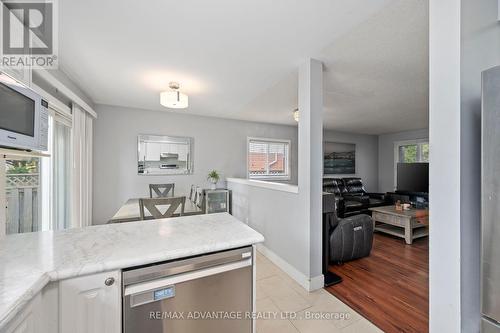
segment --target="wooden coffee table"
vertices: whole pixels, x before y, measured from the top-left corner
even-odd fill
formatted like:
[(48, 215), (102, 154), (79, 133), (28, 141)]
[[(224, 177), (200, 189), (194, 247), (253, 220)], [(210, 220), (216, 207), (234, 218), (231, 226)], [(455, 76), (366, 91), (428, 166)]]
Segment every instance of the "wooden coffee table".
[(374, 230), (399, 237), (404, 238), (407, 244), (412, 244), (413, 240), (417, 238), (428, 236), (428, 219), (429, 213), (427, 209), (412, 209), (404, 211), (396, 210), (394, 205), (386, 206), (371, 208), (374, 225)]

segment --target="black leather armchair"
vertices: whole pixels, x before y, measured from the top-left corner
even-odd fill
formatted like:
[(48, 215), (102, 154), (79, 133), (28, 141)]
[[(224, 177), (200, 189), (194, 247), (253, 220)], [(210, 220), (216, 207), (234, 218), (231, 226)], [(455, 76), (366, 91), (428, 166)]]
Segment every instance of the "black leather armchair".
[(343, 280), (341, 277), (329, 270), (330, 265), (344, 262), (369, 255), (372, 247), (373, 239), (373, 223), (370, 216), (364, 214), (341, 219), (336, 215), (339, 210), (337, 206), (343, 199), (331, 193), (323, 192), (323, 199), (323, 273), (325, 281), (325, 287), (339, 283)]
[(338, 178), (324, 178), (323, 181), (323, 191), (326, 192), (330, 193), (334, 193), (336, 197), (342, 197), (342, 196), (346, 191), (345, 187), (343, 184), (343, 180)]
[(387, 199), (385, 194), (381, 193), (375, 193), (367, 192), (364, 186), (361, 178), (343, 178), (344, 183), (347, 191), (347, 195), (352, 197), (357, 198), (365, 204), (366, 204), (368, 208), (382, 206), (388, 204)]
[(342, 219), (337, 216), (338, 209), (335, 208), (339, 201), (338, 199), (331, 200), (328, 194), (323, 196), (323, 211), (325, 215), (326, 230), (323, 231), (327, 233), (328, 241), (328, 249), (326, 254), (328, 258), (327, 263), (340, 263), (368, 256), (372, 248), (374, 227), (373, 222), (370, 216), (365, 214), (361, 214)]
[(343, 188), (345, 193), (345, 188), (343, 187), (343, 183), (341, 179), (333, 178), (324, 178), (323, 181), (323, 192), (334, 194), (335, 197), (338, 203), (337, 208), (338, 209), (343, 212), (343, 191), (341, 191), (341, 187)]
[(365, 213), (370, 214), (369, 208), (381, 206), (389, 204), (388, 199), (384, 193), (371, 193), (366, 191), (361, 178), (352, 177), (350, 178), (323, 178), (323, 192), (333, 193), (339, 199), (337, 212), (339, 217), (343, 218), (346, 217)]
[(343, 179), (337, 178), (323, 178), (323, 191), (329, 193), (333, 193), (338, 200), (337, 211), (338, 216), (343, 217), (358, 214), (366, 210), (368, 206), (368, 202), (363, 202), (362, 198), (358, 196), (350, 196), (344, 184)]

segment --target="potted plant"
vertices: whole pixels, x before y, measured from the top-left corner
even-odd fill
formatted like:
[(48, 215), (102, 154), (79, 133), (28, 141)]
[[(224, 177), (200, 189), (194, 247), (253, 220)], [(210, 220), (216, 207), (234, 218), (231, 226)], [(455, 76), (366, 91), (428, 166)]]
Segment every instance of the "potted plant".
[(212, 190), (215, 190), (217, 184), (220, 179), (220, 175), (219, 174), (216, 170), (211, 170), (213, 171), (210, 171), (207, 177), (207, 180), (212, 184), (211, 187)]

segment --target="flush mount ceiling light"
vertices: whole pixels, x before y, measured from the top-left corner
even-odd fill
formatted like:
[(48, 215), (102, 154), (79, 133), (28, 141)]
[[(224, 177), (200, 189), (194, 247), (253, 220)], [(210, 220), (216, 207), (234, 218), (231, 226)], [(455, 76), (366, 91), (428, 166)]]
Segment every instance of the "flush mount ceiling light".
[(171, 90), (169, 91), (164, 91), (160, 93), (160, 104), (168, 108), (181, 109), (188, 107), (188, 96), (184, 94), (179, 91), (179, 84), (176, 82), (169, 82), (169, 86)]
[(293, 112), (293, 117), (296, 122), (299, 122), (299, 110), (297, 107)]

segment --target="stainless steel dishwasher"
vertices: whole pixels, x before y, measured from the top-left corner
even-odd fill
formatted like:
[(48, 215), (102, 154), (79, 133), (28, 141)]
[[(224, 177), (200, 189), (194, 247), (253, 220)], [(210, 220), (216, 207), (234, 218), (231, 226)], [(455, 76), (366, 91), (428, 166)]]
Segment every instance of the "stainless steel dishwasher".
[(122, 274), (123, 288), (123, 333), (202, 333), (206, 332), (231, 333), (251, 333), (253, 324), (251, 317), (253, 302), (253, 262), (252, 247), (236, 249), (148, 266), (124, 270)]

